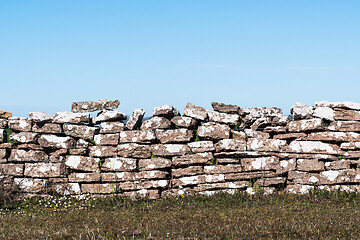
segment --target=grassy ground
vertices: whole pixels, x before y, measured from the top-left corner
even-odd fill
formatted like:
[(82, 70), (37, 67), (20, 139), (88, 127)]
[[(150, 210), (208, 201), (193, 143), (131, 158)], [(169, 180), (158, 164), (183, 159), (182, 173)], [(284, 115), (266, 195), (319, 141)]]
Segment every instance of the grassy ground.
[(285, 195), (261, 196), (250, 196), (243, 194), (236, 194), (232, 195), (220, 194), (210, 197), (198, 196), (171, 198), (159, 200), (143, 200), (133, 201), (125, 199), (108, 198), (108, 199), (89, 198), (82, 200), (52, 198), (47, 200), (33, 199), (10, 205), (0, 211), (0, 239), (118, 239), (145, 238), (160, 239), (164, 238), (177, 239), (300, 239), (360, 239), (360, 195), (356, 194), (317, 192), (305, 196)]

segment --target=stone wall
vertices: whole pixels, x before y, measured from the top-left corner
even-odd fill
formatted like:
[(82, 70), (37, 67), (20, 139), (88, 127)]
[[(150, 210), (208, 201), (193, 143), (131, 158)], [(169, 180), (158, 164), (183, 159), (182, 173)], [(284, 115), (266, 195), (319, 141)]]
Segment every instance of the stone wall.
[[(241, 108), (235, 105), (212, 103), (213, 110), (208, 110), (190, 103), (187, 104), (182, 115), (172, 106), (168, 105), (154, 108), (151, 119), (143, 121), (144, 111), (140, 109), (135, 110), (128, 120), (125, 114), (115, 109), (119, 107), (119, 101), (100, 100), (93, 102), (83, 102), (73, 103), (71, 112), (59, 112), (54, 116), (39, 112), (30, 112), (28, 118), (11, 117), (11, 113), (0, 111), (0, 156), (1, 184), (16, 184), (22, 192), (30, 195), (46, 193), (50, 190), (63, 195), (96, 194), (115, 194), (123, 196), (156, 198), (171, 195), (194, 194), (210, 194), (220, 191), (232, 192), (239, 190), (252, 194), (257, 191), (268, 193), (283, 191), (290, 193), (305, 193), (316, 186), (322, 189), (338, 189), (348, 191), (357, 191), (360, 187), (360, 104), (348, 102), (317, 102), (314, 107), (298, 103), (293, 106), (290, 117), (284, 116), (280, 108)], [(95, 117), (89, 117), (91, 111), (100, 111)]]

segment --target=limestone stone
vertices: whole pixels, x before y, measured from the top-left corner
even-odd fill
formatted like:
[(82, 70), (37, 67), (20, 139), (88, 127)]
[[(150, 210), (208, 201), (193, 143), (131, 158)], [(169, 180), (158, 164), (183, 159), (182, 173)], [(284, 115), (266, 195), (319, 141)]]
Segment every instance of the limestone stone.
[(140, 128), (143, 118), (145, 114), (145, 111), (142, 109), (135, 109), (129, 119), (125, 126), (126, 129), (131, 130), (137, 130), (135, 129)]
[(273, 117), (271, 123), (272, 126), (285, 126), (290, 122), (290, 118), (289, 116), (279, 115), (280, 116)]
[(143, 130), (149, 130), (162, 129), (166, 129), (171, 128), (171, 124), (170, 120), (166, 119), (167, 118), (155, 116), (143, 122), (140, 129)]
[(10, 119), (9, 117), (8, 126), (9, 128), (15, 131), (26, 132), (30, 132), (32, 127), (32, 120), (27, 118), (21, 117), (11, 117)]
[(162, 169), (171, 167), (171, 160), (164, 158), (152, 158), (150, 159), (139, 159), (139, 163), (138, 161), (140, 171), (145, 171), (157, 169)]
[(6, 129), (8, 126), (8, 120), (3, 118), (0, 118), (0, 129)]
[(81, 194), (81, 191), (79, 183), (70, 183), (64, 182), (66, 183), (56, 183), (55, 186), (55, 191), (59, 194), (63, 196), (65, 196), (77, 194)]
[(29, 193), (38, 193), (43, 192), (48, 181), (49, 180), (44, 179), (28, 178), (14, 178), (14, 181), (18, 186), (22, 192)]
[(180, 129), (162, 130), (159, 129), (155, 131), (156, 138), (163, 144), (168, 143), (176, 143), (187, 142), (191, 141), (194, 137), (194, 132), (190, 130), (186, 129)]
[(243, 131), (231, 130), (231, 138), (234, 139), (238, 140), (245, 141), (247, 140), (247, 136), (245, 132)]
[(195, 105), (191, 103), (187, 103), (187, 104), (184, 109), (184, 115), (188, 117), (191, 117), (197, 120), (203, 121), (207, 120), (208, 116), (208, 110), (205, 110), (207, 109)]
[(125, 124), (121, 122), (102, 122), (100, 125), (100, 132), (101, 134), (110, 133), (118, 133), (125, 130)]
[(71, 155), (66, 156), (65, 166), (71, 169), (85, 171), (98, 171), (100, 170), (100, 166), (99, 165), (100, 160), (101, 159), (97, 158), (82, 156), (72, 155)]
[(244, 171), (248, 171), (265, 170), (275, 170), (278, 168), (279, 164), (279, 159), (275, 157), (262, 157), (258, 158), (245, 158), (241, 160), (241, 163)]
[(195, 142), (187, 143), (188, 147), (190, 148), (192, 153), (197, 153), (208, 152), (215, 151), (215, 149), (214, 145), (212, 141), (199, 141)]
[(117, 145), (119, 142), (119, 134), (98, 134), (94, 136), (94, 141), (96, 145)]
[(237, 114), (240, 108), (236, 105), (224, 104), (225, 103), (212, 102), (211, 104), (214, 110), (215, 111), (223, 113)]
[(188, 186), (201, 184), (205, 183), (205, 176), (203, 175), (197, 175), (193, 176), (189, 176), (183, 177), (177, 179), (173, 179), (171, 180), (173, 188)]
[(121, 144), (117, 146), (118, 154), (118, 156), (126, 157), (143, 158), (150, 158), (151, 156), (150, 145), (142, 145), (135, 143), (124, 143), (126, 144)]
[(12, 143), (0, 143), (0, 149), (13, 149), (14, 148), (14, 144)]
[(270, 134), (265, 132), (258, 131), (250, 129), (245, 129), (244, 131), (248, 139), (249, 138), (255, 138), (261, 140), (269, 139), (270, 138)]
[(0, 143), (1, 143), (5, 141), (6, 141), (7, 137), (7, 135), (5, 129), (0, 129)]
[(356, 110), (360, 110), (360, 103), (346, 102), (335, 102), (322, 101), (318, 102), (315, 102), (315, 106), (318, 107), (325, 107), (336, 108), (349, 109)]
[(117, 147), (113, 146), (92, 146), (90, 147), (89, 148), (89, 156), (92, 157), (109, 157), (116, 156), (117, 154)]
[[(330, 170), (324, 171), (320, 173), (320, 180), (319, 184), (333, 184), (337, 183), (337, 184), (341, 183), (345, 184), (353, 182), (358, 182), (360, 178), (360, 175), (357, 174), (354, 169), (350, 169), (348, 170)], [(357, 179), (356, 178), (355, 180), (356, 176), (358, 176)]]
[(12, 133), (9, 137), (10, 140), (15, 141), (19, 143), (32, 143), (36, 142), (38, 135), (37, 133), (27, 132), (22, 132), (20, 133)]
[(123, 113), (117, 110), (103, 110), (94, 117), (92, 119), (92, 123), (97, 124), (102, 122), (117, 121), (126, 120), (127, 118), (126, 114)]
[(6, 162), (6, 159), (7, 153), (6, 149), (0, 149), (0, 162)]
[(294, 119), (294, 120), (309, 119), (313, 117), (314, 110), (313, 107), (311, 107), (307, 105), (297, 102), (291, 109), (290, 111)]
[(267, 126), (264, 130), (265, 133), (273, 133), (277, 134), (282, 133), (286, 133), (287, 129), (285, 126)]
[(96, 127), (92, 127), (84, 125), (65, 124), (63, 125), (63, 129), (66, 135), (74, 137), (81, 138), (89, 140), (93, 140), (94, 136), (94, 134), (97, 129)]
[(195, 175), (204, 174), (204, 167), (202, 166), (190, 166), (185, 168), (171, 169), (171, 176), (175, 178), (178, 178), (186, 176), (190, 176)]
[(328, 130), (333, 131), (350, 132), (360, 132), (360, 121), (334, 121), (336, 122), (331, 122), (329, 126), (328, 125)]
[(216, 122), (224, 124), (227, 124), (232, 126), (236, 126), (239, 120), (239, 115), (235, 114), (220, 113), (220, 112), (213, 111), (209, 111), (208, 113), (209, 121)]
[(261, 178), (256, 180), (255, 185), (262, 186), (270, 186), (274, 185), (285, 184), (286, 180), (286, 178), (284, 177), (275, 177), (273, 178)]
[(229, 164), (240, 164), (240, 159), (236, 158), (216, 158), (215, 160), (216, 164), (220, 164), (224, 165)]
[(130, 158), (116, 157), (112, 157), (114, 158), (106, 158), (104, 162), (101, 167), (101, 170), (104, 171), (132, 171), (136, 169), (136, 159)]
[[(343, 155), (344, 156), (347, 158), (351, 159), (356, 158), (360, 158), (360, 151), (346, 151)], [(338, 155), (341, 156), (342, 156), (342, 155)]]
[(0, 179), (2, 175), (15, 176), (23, 176), (24, 172), (24, 164), (14, 164), (9, 163), (5, 164), (0, 164)]
[(194, 119), (190, 117), (188, 117), (174, 116), (171, 120), (172, 123), (176, 126), (182, 128), (192, 129), (196, 129), (198, 124), (198, 122)]
[(46, 161), (48, 160), (48, 156), (45, 152), (36, 150), (32, 150), (16, 149), (12, 149), (11, 152), (11, 154), (9, 158), (9, 161), (17, 161), (22, 162), (26, 161), (31, 162), (37, 162)]
[(220, 165), (204, 166), (204, 170), (205, 174), (216, 174), (233, 173), (240, 172), (242, 171), (242, 167), (241, 164), (229, 164), (227, 165)]
[(343, 159), (341, 160), (329, 162), (326, 162), (325, 165), (326, 170), (334, 170), (345, 169), (349, 169), (350, 167), (351, 161), (349, 160)]
[(52, 122), (52, 121), (54, 117), (55, 116), (42, 112), (31, 112), (30, 111), (29, 116), (32, 120), (35, 123), (39, 123)]
[(285, 133), (287, 134), (282, 134), (274, 135), (273, 138), (276, 139), (282, 139), (299, 140), (306, 140), (307, 134), (303, 133)]
[(287, 145), (287, 143), (285, 140), (275, 139), (269, 139), (261, 140), (254, 138), (249, 138), (247, 142), (247, 149), (250, 151), (257, 151), (272, 152), (272, 151), (276, 152), (280, 152), (286, 149)]
[(90, 145), (89, 142), (82, 139), (78, 139), (76, 143), (76, 148), (86, 148)]
[(247, 120), (252, 120), (252, 122), (256, 120), (257, 118), (268, 117), (276, 117), (282, 115), (282, 111), (280, 108), (272, 107), (271, 108), (267, 107), (261, 107), (257, 108), (242, 108), (239, 112), (240, 115), (242, 116), (246, 116), (247, 118)]
[(351, 150), (360, 149), (360, 142), (343, 142), (345, 143), (341, 143), (340, 148), (343, 150)]
[[(272, 171), (265, 171), (263, 170), (261, 171), (245, 172), (235, 173), (221, 174), (224, 176), (216, 176), (219, 178), (227, 181), (242, 180), (248, 180), (256, 178), (263, 178), (268, 177), (268, 178), (277, 176), (277, 173), (276, 173)], [(213, 174), (212, 179), (214, 179), (215, 175), (214, 176)]]
[(156, 140), (156, 136), (154, 132), (155, 131), (150, 130), (138, 131), (134, 130), (132, 131), (124, 131), (120, 132), (120, 137), (119, 142), (122, 143), (132, 143), (130, 142), (139, 143), (150, 143), (155, 141)]
[(192, 189), (196, 190), (195, 191), (199, 192), (201, 191), (205, 191), (217, 189), (243, 189), (249, 186), (251, 186), (251, 182), (247, 181), (232, 181), (232, 182), (214, 183), (209, 184), (209, 183), (204, 184), (200, 184)]
[(43, 124), (39, 123), (35, 123), (32, 128), (32, 131), (38, 133), (61, 133), (63, 132), (60, 124), (48, 123)]
[(90, 114), (88, 113), (81, 113), (63, 112), (59, 112), (57, 113), (56, 113), (54, 118), (53, 121), (55, 123), (70, 123), (74, 124), (89, 123), (90, 119)]
[(314, 186), (310, 185), (294, 184), (292, 185), (287, 185), (285, 192), (289, 194), (303, 194), (301, 195), (307, 194), (311, 191), (310, 190), (314, 189)]
[(63, 170), (61, 164), (62, 163), (47, 163), (41, 162), (43, 163), (25, 163), (25, 167), (24, 174), (25, 176), (42, 178), (43, 177), (59, 177), (63, 174)]
[(151, 180), (147, 181), (143, 180), (131, 182), (121, 182), (117, 184), (119, 190), (125, 191), (134, 190), (140, 190), (156, 188), (167, 188), (169, 184), (169, 180), (162, 179), (160, 180)]
[(314, 111), (313, 116), (321, 119), (330, 121), (334, 121), (335, 111), (332, 109), (328, 107), (316, 107)]
[(118, 108), (119, 104), (120, 104), (119, 100), (107, 100), (101, 99), (97, 101), (72, 102), (72, 112), (77, 113), (87, 112), (91, 112), (99, 110), (110, 109), (114, 109)]
[(74, 172), (70, 174), (69, 174), (68, 178), (70, 182), (100, 182), (101, 178), (101, 177), (100, 173), (96, 172), (86, 173), (78, 173)]
[(335, 117), (334, 117), (336, 121), (340, 120), (351, 121), (360, 121), (360, 111), (353, 110), (337, 109), (336, 107), (335, 112)]
[(214, 153), (215, 158), (239, 158), (254, 157), (273, 156), (275, 156), (279, 154), (280, 153), (271, 152), (267, 152), (249, 151), (236, 151), (234, 152), (224, 152)]
[(69, 154), (72, 155), (87, 155), (88, 153), (87, 148), (75, 148), (73, 149), (69, 149)]
[(317, 159), (297, 159), (297, 163), (296, 170), (301, 171), (324, 171), (324, 162), (320, 161)]
[(188, 154), (190, 153), (190, 149), (187, 145), (183, 144), (154, 144), (156, 145), (151, 145), (151, 151), (153, 155), (158, 156), (175, 156)]
[(179, 111), (171, 105), (166, 105), (159, 107), (155, 107), (153, 110), (153, 116), (159, 116), (167, 118), (171, 118), (179, 115)]
[(142, 180), (159, 179), (166, 179), (169, 174), (169, 173), (165, 171), (155, 170), (151, 170), (151, 171), (131, 172), (102, 172), (101, 174), (101, 178), (103, 182), (117, 182), (136, 181)]
[(230, 138), (230, 127), (226, 125), (210, 122), (206, 123), (202, 124), (204, 125), (198, 127), (198, 136), (205, 139), (213, 140), (217, 140)]
[(314, 140), (328, 142), (344, 142), (349, 141), (353, 142), (360, 141), (360, 135), (359, 133), (351, 132), (331, 132), (327, 131), (325, 132), (318, 132), (312, 133), (308, 135), (307, 140)]
[(246, 151), (246, 141), (244, 141), (233, 139), (224, 139), (222, 140), (221, 140), (215, 144), (216, 152), (231, 151)]
[(325, 129), (325, 126), (321, 119), (315, 118), (317, 119), (311, 119), (294, 121), (289, 123), (287, 126), (289, 132), (299, 132), (312, 131), (316, 131)]
[(260, 131), (267, 127), (268, 126), (270, 126), (272, 122), (272, 119), (269, 117), (261, 117), (263, 118), (259, 118), (254, 121), (250, 127), (251, 130), (255, 131), (260, 130)]
[(121, 193), (121, 196), (128, 197), (132, 199), (145, 198), (152, 200), (158, 199), (160, 198), (160, 194), (158, 189), (141, 189), (143, 190), (133, 191), (128, 191)]
[(86, 184), (81, 184), (81, 190), (83, 193), (100, 194), (108, 194), (112, 193), (117, 192), (116, 186), (115, 184), (105, 183), (100, 184), (98, 183), (84, 183)]
[(67, 149), (75, 147), (76, 143), (76, 142), (73, 138), (66, 136), (68, 137), (61, 137), (54, 135), (40, 135), (38, 139), (38, 143), (43, 147), (60, 148), (65, 148)]
[(288, 150), (289, 152), (304, 153), (318, 153), (331, 154), (342, 155), (342, 151), (340, 150), (339, 146), (333, 144), (329, 144), (318, 141), (292, 141), (289, 145)]
[(4, 118), (7, 119), (12, 117), (12, 113), (8, 112), (9, 111), (0, 110), (0, 118)]
[(211, 163), (211, 161), (213, 158), (213, 154), (210, 152), (206, 152), (202, 153), (199, 153), (186, 155), (175, 157), (172, 158), (172, 165), (177, 167), (180, 166), (188, 166), (198, 164), (206, 164)]
[(289, 184), (295, 184), (312, 185), (318, 185), (320, 182), (320, 174), (318, 173), (313, 173), (297, 171), (290, 171), (288, 174), (288, 180), (290, 181)]
[(281, 174), (286, 173), (290, 171), (294, 171), (296, 167), (296, 159), (293, 158), (291, 159), (280, 160), (279, 165), (276, 170), (276, 173)]

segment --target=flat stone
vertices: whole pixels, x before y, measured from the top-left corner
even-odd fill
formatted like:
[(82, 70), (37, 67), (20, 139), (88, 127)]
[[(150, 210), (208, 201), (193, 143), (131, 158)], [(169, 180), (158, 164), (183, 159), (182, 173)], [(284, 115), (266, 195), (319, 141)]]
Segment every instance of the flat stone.
[(177, 167), (180, 166), (188, 166), (198, 164), (207, 164), (212, 162), (210, 161), (214, 158), (212, 153), (210, 152), (203, 152), (205, 153), (200, 153), (185, 155), (177, 157), (173, 157), (172, 160), (172, 165)]
[(150, 145), (142, 145), (135, 143), (124, 143), (126, 144), (121, 144), (117, 146), (118, 154), (118, 156), (125, 157), (144, 158), (150, 158), (151, 156)]
[(233, 182), (214, 183), (209, 184), (209, 183), (204, 184), (200, 184), (192, 189), (198, 192), (219, 189), (243, 189), (249, 186), (251, 186), (251, 182), (247, 181), (231, 181)]
[(224, 104), (225, 103), (212, 102), (211, 104), (214, 110), (215, 111), (223, 113), (230, 113), (237, 114), (240, 108), (236, 105)]
[(248, 171), (265, 170), (275, 170), (278, 168), (279, 164), (279, 159), (275, 157), (261, 157), (259, 158), (245, 158), (241, 160), (241, 161), (243, 168), (244, 171)]
[(0, 143), (0, 149), (13, 149), (14, 148), (14, 144), (12, 143)]
[(198, 127), (198, 136), (205, 139), (214, 140), (226, 139), (230, 137), (230, 127), (226, 125), (210, 122), (206, 122), (208, 123), (205, 123), (201, 126)]
[(258, 131), (250, 129), (245, 129), (244, 131), (246, 135), (247, 138), (255, 138), (261, 140), (269, 139), (270, 138), (270, 134), (265, 132)]
[(190, 148), (192, 153), (199, 153), (215, 151), (215, 149), (214, 145), (212, 141), (199, 141), (195, 142), (187, 143), (188, 147)]
[(324, 162), (320, 161), (317, 159), (297, 159), (297, 163), (296, 170), (301, 171), (323, 171), (325, 170), (324, 166)]
[(318, 107), (323, 107), (336, 108), (349, 109), (356, 110), (360, 110), (360, 103), (346, 102), (333, 102), (322, 101), (318, 102), (315, 102), (315, 106)]
[(231, 151), (246, 151), (246, 141), (244, 141), (233, 139), (223, 139), (221, 140), (215, 144), (216, 152)]
[(0, 162), (6, 162), (6, 159), (7, 153), (6, 149), (0, 149)]
[(285, 184), (286, 180), (286, 178), (284, 177), (275, 177), (273, 178), (261, 178), (256, 180), (255, 185), (262, 186), (262, 187), (266, 186), (270, 186), (282, 184)]
[(190, 130), (186, 129), (180, 129), (162, 130), (159, 129), (155, 131), (156, 138), (163, 144), (168, 143), (176, 143), (187, 142), (191, 141), (194, 137), (194, 132)]
[(190, 153), (190, 149), (187, 145), (183, 144), (154, 144), (156, 145), (151, 145), (151, 151), (153, 155), (158, 156), (175, 156), (188, 154)]
[(6, 129), (8, 126), (8, 120), (3, 118), (0, 118), (0, 129)]
[(32, 120), (27, 118), (21, 117), (11, 117), (10, 119), (9, 117), (8, 126), (9, 128), (15, 131), (26, 132), (30, 132), (32, 127)]
[(329, 144), (318, 141), (292, 141), (289, 145), (288, 150), (289, 152), (304, 153), (320, 153), (331, 154), (342, 155), (342, 151), (340, 150), (339, 146), (333, 144)]
[(82, 139), (78, 139), (76, 143), (76, 148), (85, 148), (89, 147), (90, 143), (89, 142)]
[(286, 172), (294, 171), (296, 167), (296, 159), (287, 159), (285, 160), (281, 160), (279, 163), (279, 165), (276, 170), (276, 173), (279, 174), (288, 173)]
[(7, 119), (12, 117), (12, 113), (8, 112), (9, 111), (0, 110), (0, 118), (4, 118)]
[(240, 109), (239, 114), (239, 115), (248, 117), (248, 120), (252, 119), (255, 120), (258, 118), (267, 117), (276, 117), (280, 115), (284, 115), (282, 114), (282, 110), (280, 108), (272, 107), (271, 108), (267, 107), (260, 107), (256, 108), (244, 108)]
[(94, 136), (94, 141), (96, 145), (118, 145), (119, 141), (119, 134), (98, 134)]
[(127, 123), (126, 124), (126, 129), (131, 130), (135, 130), (141, 126), (144, 115), (145, 115), (145, 111), (142, 109), (135, 109), (129, 119)]
[(312, 185), (318, 185), (320, 182), (320, 174), (318, 173), (313, 173), (297, 171), (290, 171), (288, 174), (288, 180), (290, 181), (289, 184), (295, 184)]
[(125, 124), (121, 122), (102, 122), (100, 125), (100, 132), (101, 134), (110, 133), (118, 133), (125, 130)]
[[(242, 180), (248, 180), (256, 178), (272, 177), (276, 177), (277, 175), (278, 174), (272, 171), (268, 171), (262, 170), (263, 171), (244, 172), (236, 173), (220, 174), (217, 178), (221, 175), (220, 179), (223, 179), (227, 181)], [(212, 182), (216, 175), (212, 175)]]
[(127, 118), (126, 114), (121, 112), (117, 110), (103, 110), (95, 117), (92, 118), (92, 123), (97, 124), (102, 122), (117, 121), (126, 120)]
[(132, 172), (105, 172), (101, 173), (101, 178), (103, 182), (108, 182), (112, 183), (116, 182), (137, 181), (141, 180), (160, 179), (165, 179), (168, 175), (168, 173), (164, 171), (154, 170), (150, 171)]
[(359, 182), (360, 176), (354, 169), (351, 169), (347, 170), (330, 170), (324, 171), (320, 173), (320, 184), (346, 184), (353, 182)]
[[(360, 158), (360, 151), (346, 151), (343, 155), (344, 156), (347, 158), (352, 158), (350, 159), (355, 158)], [(338, 155), (341, 156), (342, 156), (342, 155)]]
[(332, 109), (328, 107), (316, 107), (313, 114), (314, 117), (317, 117), (321, 119), (330, 121), (334, 121), (335, 111)]
[(69, 149), (69, 154), (72, 155), (88, 155), (88, 153), (87, 148), (76, 148), (74, 149)]
[(27, 132), (22, 132), (20, 133), (12, 133), (9, 137), (10, 140), (19, 142), (20, 143), (32, 143), (36, 142), (37, 138), (38, 138), (38, 134), (37, 133)]
[(2, 175), (9, 176), (23, 176), (24, 172), (24, 164), (14, 164), (9, 163), (5, 164), (0, 164), (0, 177), (1, 179)]
[(229, 164), (227, 165), (218, 165), (208, 166), (204, 166), (204, 170), (205, 174), (216, 174), (233, 173), (242, 172), (242, 168), (241, 164)]
[(314, 189), (314, 186), (312, 185), (305, 185), (299, 184), (296, 184), (292, 185), (287, 185), (285, 192), (289, 194), (307, 194), (311, 191), (310, 190)]
[(128, 191), (121, 193), (121, 196), (130, 198), (131, 199), (136, 199), (134, 200), (141, 198), (146, 198), (152, 200), (159, 199), (160, 197), (160, 191), (157, 189), (140, 189), (142, 190), (134, 191)]
[(118, 108), (119, 104), (120, 104), (119, 100), (105, 100), (101, 99), (97, 101), (72, 102), (72, 112), (77, 113), (87, 112), (91, 112), (99, 110), (110, 109), (114, 109)]
[(156, 140), (156, 136), (154, 132), (155, 131), (150, 130), (138, 131), (134, 130), (132, 131), (124, 131), (120, 132), (120, 137), (119, 142), (122, 143), (132, 143), (130, 142), (139, 143), (150, 143), (155, 141)]
[(81, 184), (81, 190), (83, 193), (100, 194), (108, 194), (117, 192), (116, 187), (118, 187), (114, 184), (106, 183), (101, 184), (97, 183), (87, 183), (85, 184)]
[(242, 141), (246, 141), (247, 140), (247, 136), (245, 132), (243, 131), (231, 130), (231, 138), (234, 139)]
[(312, 131), (316, 131), (325, 129), (325, 126), (321, 119), (309, 119), (307, 120), (301, 120), (290, 122), (287, 126), (289, 132), (297, 132)]
[(217, 164), (225, 165), (228, 164), (240, 164), (240, 159), (236, 158), (215, 158), (216, 165)]
[(293, 116), (294, 120), (309, 119), (313, 117), (314, 109), (314, 108), (304, 104), (298, 102), (291, 108), (290, 112)]
[(84, 125), (65, 124), (63, 125), (63, 129), (66, 135), (74, 137), (81, 138), (89, 140), (93, 140), (94, 138), (94, 134), (97, 129), (96, 127), (91, 127)]
[(287, 134), (282, 134), (274, 135), (273, 138), (276, 139), (283, 139), (300, 140), (306, 140), (307, 134), (303, 133), (285, 133)]
[(280, 116), (273, 117), (271, 123), (272, 126), (285, 126), (291, 121), (289, 116), (279, 115)]
[(57, 193), (63, 196), (73, 195), (77, 194), (81, 194), (81, 191), (79, 183), (69, 183), (65, 182), (63, 183), (56, 183), (55, 185), (55, 189), (56, 193)]
[(163, 180), (154, 180), (144, 181), (144, 180), (132, 182), (121, 182), (117, 185), (119, 190), (125, 191), (134, 190), (142, 190), (156, 188), (167, 188), (169, 185), (169, 180), (161, 179)]
[(340, 148), (340, 149), (345, 150), (351, 150), (360, 149), (360, 142), (343, 142), (345, 143), (341, 143)]
[(101, 169), (103, 171), (132, 171), (136, 169), (136, 159), (130, 158), (116, 157), (112, 157), (114, 158), (106, 158), (104, 163), (102, 164)]
[(171, 128), (171, 124), (170, 120), (166, 119), (167, 118), (155, 116), (143, 122), (140, 129), (143, 130), (149, 130), (162, 129), (166, 129)]
[(174, 116), (171, 120), (172, 123), (176, 126), (182, 128), (192, 129), (196, 129), (198, 125), (198, 122), (194, 119), (190, 117), (188, 117)]
[(328, 162), (326, 162), (325, 165), (326, 170), (334, 170), (345, 169), (349, 169), (350, 167), (351, 161), (349, 160), (341, 159), (343, 160)]
[(328, 130), (333, 131), (350, 132), (360, 132), (360, 122), (358, 121), (338, 121), (334, 122), (331, 122), (329, 126), (328, 125)]
[(326, 131), (328, 132), (320, 132), (312, 133), (308, 135), (307, 140), (314, 140), (328, 142), (337, 142), (356, 141), (360, 141), (360, 135), (359, 133), (351, 132), (332, 132)]
[(252, 129), (254, 131), (260, 130), (261, 131), (268, 126), (270, 126), (272, 123), (272, 118), (268, 117), (261, 117), (263, 118), (259, 118), (254, 121), (250, 127), (250, 129)]
[(65, 149), (74, 148), (76, 144), (76, 141), (71, 137), (61, 137), (54, 135), (40, 135), (38, 139), (38, 143), (43, 147), (62, 148), (67, 148)]
[(74, 173), (69, 174), (68, 178), (70, 182), (100, 182), (101, 178), (101, 174), (97, 172), (85, 173), (78, 173), (72, 172)]
[(5, 142), (7, 139), (7, 134), (5, 130), (6, 129), (0, 129), (0, 143)]
[(204, 167), (202, 166), (190, 166), (185, 168), (171, 169), (171, 176), (177, 178), (186, 176), (190, 176), (195, 175), (204, 174)]
[(53, 120), (54, 123), (70, 123), (74, 124), (89, 123), (90, 119), (90, 114), (88, 113), (81, 113), (63, 112), (57, 112)]
[(46, 161), (48, 160), (48, 156), (45, 152), (36, 150), (32, 150), (16, 149), (12, 149), (11, 152), (11, 154), (9, 158), (9, 161), (17, 161), (21, 162), (25, 161), (32, 162), (37, 162)]
[(145, 171), (157, 169), (162, 169), (171, 167), (171, 160), (164, 158), (152, 158), (150, 159), (139, 159), (139, 163), (138, 161), (140, 171)]
[(191, 103), (187, 103), (187, 104), (184, 109), (184, 115), (188, 117), (191, 117), (197, 120), (204, 121), (207, 119), (208, 115), (208, 110), (205, 110), (207, 109), (195, 105)]
[(274, 133), (272, 134), (286, 133), (287, 129), (285, 126), (270, 126), (266, 127), (263, 131), (266, 133)]
[(24, 174), (25, 176), (34, 177), (59, 177), (62, 175), (63, 171), (61, 165), (61, 163), (25, 163), (25, 169)]
[(180, 115), (178, 110), (171, 105), (166, 105), (159, 107), (155, 107), (153, 110), (153, 116), (159, 116), (167, 118), (172, 118), (172, 117)]
[(14, 181), (18, 186), (22, 192), (29, 193), (39, 193), (43, 191), (44, 191), (46, 185), (48, 181), (49, 180), (43, 179), (25, 178), (14, 178)]
[(61, 133), (63, 132), (60, 124), (48, 123), (43, 124), (35, 123), (32, 128), (32, 131), (38, 133)]
[(224, 124), (227, 124), (232, 126), (236, 126), (238, 123), (239, 119), (239, 115), (235, 114), (220, 113), (220, 112), (213, 111), (209, 111), (208, 113), (209, 121), (216, 122)]
[(255, 151), (274, 152), (280, 152), (286, 149), (287, 145), (287, 143), (285, 140), (275, 139), (269, 139), (261, 140), (254, 138), (249, 138), (247, 142), (247, 150), (251, 151)]
[(54, 115), (52, 115), (42, 112), (30, 112), (29, 115), (32, 121), (36, 123), (39, 123), (52, 122), (52, 121), (54, 117)]
[(98, 158), (88, 157), (84, 156), (68, 155), (69, 156), (66, 156), (65, 166), (71, 169), (85, 171), (99, 171), (100, 169), (99, 163), (100, 159)]
[(360, 111), (352, 110), (339, 109), (335, 109), (335, 116), (334, 118), (337, 122), (338, 120), (353, 121), (360, 121)]
[(90, 147), (89, 148), (89, 156), (94, 157), (109, 157), (116, 156), (117, 154), (117, 147), (113, 146), (92, 146)]
[(203, 175), (197, 175), (195, 176), (190, 176), (182, 177), (177, 179), (173, 179), (171, 180), (173, 188), (188, 186), (202, 184), (206, 183), (205, 182), (205, 176)]

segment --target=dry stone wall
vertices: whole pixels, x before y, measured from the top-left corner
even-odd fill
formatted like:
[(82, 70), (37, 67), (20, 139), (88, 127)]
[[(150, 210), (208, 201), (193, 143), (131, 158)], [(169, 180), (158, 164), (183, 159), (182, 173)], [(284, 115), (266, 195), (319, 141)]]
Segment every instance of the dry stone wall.
[[(63, 195), (98, 194), (116, 194), (121, 196), (157, 198), (171, 195), (194, 194), (212, 194), (219, 191), (245, 191), (252, 194), (259, 190), (268, 195), (279, 191), (304, 194), (314, 187), (331, 190), (358, 191), (360, 187), (360, 104), (348, 102), (317, 102), (312, 107), (297, 102), (292, 108), (290, 116), (284, 116), (280, 108), (240, 108), (239, 106), (213, 102), (211, 111), (188, 102), (182, 115), (171, 104), (154, 108), (151, 119), (143, 120), (145, 110), (135, 109), (127, 121), (127, 115), (115, 109), (119, 107), (119, 101), (100, 100), (92, 102), (77, 102), (72, 104), (72, 112), (57, 112), (55, 116), (39, 112), (29, 112), (29, 118), (13, 117), (7, 111), (0, 111), (0, 170), (1, 184), (16, 184), (23, 193), (28, 195), (45, 194), (51, 191)], [(90, 117), (90, 111), (100, 111), (96, 116)]]

